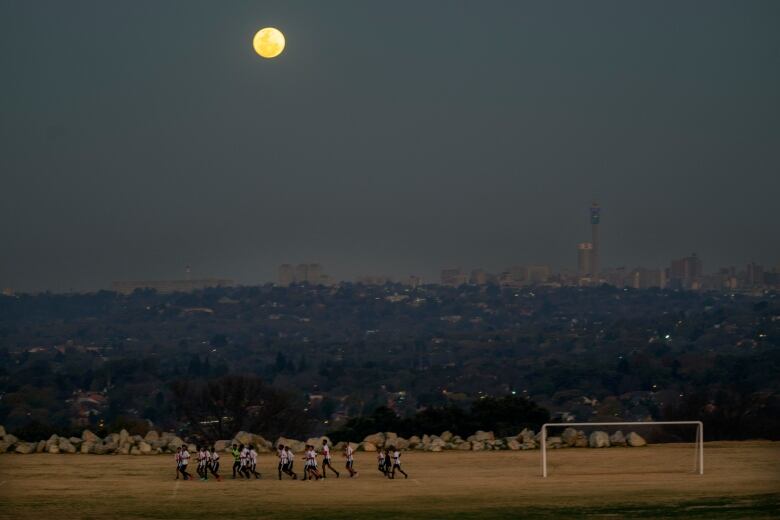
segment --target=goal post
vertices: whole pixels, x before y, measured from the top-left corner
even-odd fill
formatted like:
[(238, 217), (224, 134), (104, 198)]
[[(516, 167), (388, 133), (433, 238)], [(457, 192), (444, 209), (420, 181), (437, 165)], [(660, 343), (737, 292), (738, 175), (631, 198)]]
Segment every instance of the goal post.
[(640, 422), (599, 422), (577, 423), (546, 423), (542, 425), (541, 432), (541, 455), (542, 477), (545, 478), (548, 476), (547, 463), (547, 428), (589, 427), (608, 426), (654, 426), (677, 425), (697, 425), (696, 429), (695, 472), (702, 476), (704, 472), (703, 448), (704, 436), (703, 431), (704, 427), (701, 421), (644, 421)]

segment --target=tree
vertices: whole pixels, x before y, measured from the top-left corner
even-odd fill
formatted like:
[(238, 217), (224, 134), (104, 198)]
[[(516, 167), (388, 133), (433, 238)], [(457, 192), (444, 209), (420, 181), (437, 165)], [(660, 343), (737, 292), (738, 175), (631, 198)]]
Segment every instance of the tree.
[(187, 421), (192, 432), (210, 439), (230, 438), (240, 430), (247, 430), (273, 438), (279, 435), (301, 435), (309, 433), (310, 421), (303, 411), (303, 404), (294, 402), (293, 396), (268, 386), (259, 377), (238, 375), (202, 381), (177, 381), (171, 385), (176, 411), (181, 419)]

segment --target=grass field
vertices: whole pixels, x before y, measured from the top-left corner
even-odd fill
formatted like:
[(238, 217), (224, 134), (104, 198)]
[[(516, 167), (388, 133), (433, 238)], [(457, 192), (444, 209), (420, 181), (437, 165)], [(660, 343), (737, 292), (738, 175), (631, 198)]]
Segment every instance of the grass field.
[[(172, 456), (0, 455), (0, 519), (46, 518), (50, 519), (191, 518), (208, 515), (214, 518), (379, 518), (603, 518), (780, 518), (780, 442), (706, 443), (705, 448), (705, 476), (693, 474), (693, 445), (657, 445), (644, 448), (574, 449), (549, 451), (550, 478), (540, 478), (539, 452), (480, 452), (404, 453), (403, 462), (410, 479), (389, 481), (376, 471), (373, 453), (357, 453), (356, 466), (361, 476), (313, 482), (277, 481), (275, 472), (276, 460), (272, 455), (261, 455), (262, 481), (175, 481)], [(228, 456), (223, 456), (223, 466), (229, 466)]]

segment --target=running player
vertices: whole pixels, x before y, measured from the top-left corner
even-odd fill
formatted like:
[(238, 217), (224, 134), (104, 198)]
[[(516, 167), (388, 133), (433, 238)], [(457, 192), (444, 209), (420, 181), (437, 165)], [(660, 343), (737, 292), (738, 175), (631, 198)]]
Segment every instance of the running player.
[(249, 449), (241, 443), (240, 447), (240, 463), (239, 472), (244, 478), (248, 479), (250, 478), (249, 465)]
[(181, 447), (178, 447), (175, 455), (176, 471), (176, 480), (180, 479), (179, 478), (181, 465)]
[(386, 476), (385, 463), (385, 454), (384, 450), (380, 449), (378, 451), (377, 449), (377, 454), (378, 470)]
[[(286, 456), (287, 464), (285, 473), (292, 476), (293, 480), (297, 480), (297, 474), (293, 470), (294, 456), (289, 446), (285, 446), (284, 449)], [(284, 472), (284, 467), (283, 470)]]
[(190, 456), (189, 452), (186, 445), (182, 445), (181, 449), (180, 460), (180, 470), (185, 481), (186, 480), (191, 480), (192, 476), (187, 472), (187, 468)]
[(286, 467), (287, 461), (287, 456), (283, 445), (279, 444), (277, 448), (277, 455), (279, 459), (278, 466), (278, 479), (282, 481), (282, 473)]
[(358, 472), (353, 469), (354, 461), (353, 455), (354, 451), (348, 441), (344, 450), (344, 456), (346, 459), (346, 468), (350, 474), (350, 478), (357, 476)]
[(200, 479), (204, 481), (208, 479), (208, 472), (207, 468), (208, 462), (207, 450), (202, 446), (198, 448), (197, 457), (197, 472), (200, 477)]
[(256, 479), (261, 479), (261, 474), (256, 470), (257, 466), (257, 460), (258, 454), (255, 449), (253, 445), (250, 445), (249, 448), (248, 468), (249, 472), (254, 475)]
[[(313, 477), (318, 481), (321, 477), (317, 469), (316, 452), (313, 445), (307, 445), (304, 460), (306, 460), (305, 476), (307, 473), (310, 481)], [(303, 478), (306, 480), (306, 477)]]
[(322, 442), (323, 446), (321, 452), (323, 457), (322, 466), (323, 467), (322, 478), (326, 478), (327, 469), (329, 469), (336, 474), (337, 479), (340, 475), (338, 471), (334, 469), (331, 463), (331, 457), (330, 450), (327, 439), (323, 439)]
[(408, 474), (401, 469), (400, 455), (401, 457), (400, 451), (394, 447), (391, 447), (392, 455), (393, 462), (392, 471), (390, 478), (394, 479), (396, 470), (403, 474), (405, 479), (408, 478)]
[(236, 444), (232, 444), (231, 453), (234, 459), (234, 462), (232, 468), (232, 478), (235, 479), (238, 471), (239, 475), (242, 476), (239, 471), (240, 469), (240, 451)]
[(390, 478), (391, 466), (391, 454), (388, 448), (383, 450), (384, 454), (383, 463), (383, 472), (386, 477)]
[(219, 462), (220, 456), (216, 449), (212, 446), (210, 453), (210, 461), (209, 470), (215, 478), (219, 481), (221, 481), (221, 478), (219, 474)]

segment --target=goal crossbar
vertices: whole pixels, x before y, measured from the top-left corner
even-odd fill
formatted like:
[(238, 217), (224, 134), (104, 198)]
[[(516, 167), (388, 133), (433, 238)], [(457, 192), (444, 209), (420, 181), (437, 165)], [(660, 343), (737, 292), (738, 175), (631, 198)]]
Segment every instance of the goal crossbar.
[(548, 477), (547, 464), (547, 427), (559, 427), (563, 428), (574, 427), (617, 426), (652, 426), (675, 425), (697, 425), (696, 442), (696, 471), (699, 475), (703, 475), (704, 471), (703, 450), (703, 431), (704, 427), (701, 421), (644, 421), (640, 422), (600, 422), (578, 423), (546, 423), (542, 425), (541, 432), (541, 452), (542, 478)]

